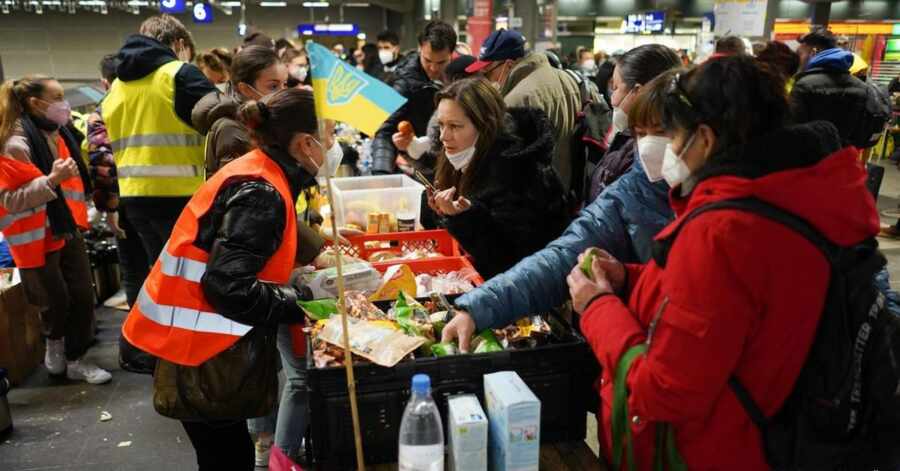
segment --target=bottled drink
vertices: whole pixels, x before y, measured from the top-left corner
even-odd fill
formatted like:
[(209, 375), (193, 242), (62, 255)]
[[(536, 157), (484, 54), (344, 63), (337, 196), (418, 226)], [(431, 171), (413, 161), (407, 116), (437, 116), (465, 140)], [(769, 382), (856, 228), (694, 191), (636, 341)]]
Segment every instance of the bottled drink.
[(430, 377), (423, 374), (417, 374), (412, 379), (412, 394), (403, 414), (400, 430), (399, 445), (399, 471), (444, 471), (444, 442), (442, 422), (437, 407), (430, 394)]

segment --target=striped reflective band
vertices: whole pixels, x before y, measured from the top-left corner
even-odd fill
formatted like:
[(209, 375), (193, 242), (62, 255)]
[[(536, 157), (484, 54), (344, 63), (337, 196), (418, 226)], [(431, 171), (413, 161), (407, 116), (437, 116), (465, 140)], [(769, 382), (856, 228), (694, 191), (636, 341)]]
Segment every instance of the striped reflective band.
[(73, 190), (63, 190), (63, 194), (66, 199), (73, 201), (79, 201), (84, 202), (86, 198), (84, 192)]
[(144, 135), (138, 135), (121, 138), (111, 143), (113, 152), (119, 152), (130, 147), (192, 147), (201, 146), (204, 142), (203, 136), (196, 134), (148, 134)]
[(0, 231), (6, 228), (16, 221), (24, 218), (29, 217), (40, 212), (45, 211), (47, 205), (42, 205), (22, 212), (9, 214), (0, 219)]
[(197, 332), (212, 333), (237, 336), (243, 336), (253, 328), (233, 321), (215, 313), (205, 312), (183, 307), (162, 305), (155, 303), (143, 287), (137, 301), (140, 311), (144, 316), (160, 325), (180, 328)]
[(6, 237), (10, 245), (14, 245), (14, 246), (27, 244), (44, 239), (46, 232), (44, 227), (19, 234), (11, 235), (7, 235)]
[(159, 260), (162, 273), (168, 276), (175, 277), (179, 277), (195, 283), (200, 283), (207, 267), (206, 263), (181, 257), (171, 255), (165, 247), (160, 254)]
[(153, 178), (184, 177), (197, 177), (202, 175), (202, 171), (199, 166), (185, 165), (145, 165), (143, 166), (121, 166), (117, 168), (117, 173), (120, 178), (138, 177)]

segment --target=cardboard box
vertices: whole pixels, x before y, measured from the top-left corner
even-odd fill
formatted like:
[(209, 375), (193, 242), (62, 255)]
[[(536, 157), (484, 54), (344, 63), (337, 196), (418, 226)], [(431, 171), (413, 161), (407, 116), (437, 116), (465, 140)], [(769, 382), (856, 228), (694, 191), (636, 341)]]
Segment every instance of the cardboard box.
[(539, 471), (540, 439), (540, 413), (541, 405), (539, 400), (515, 372), (507, 371), (484, 375), (484, 387), (487, 410), (490, 423), (489, 444), (490, 470), (495, 471)]
[[(8, 369), (10, 382), (14, 384), (20, 384), (43, 361), (44, 350), (38, 309), (28, 303), (23, 284), (18, 279), (18, 271), (13, 274), (5, 270), (0, 273), (0, 278), (9, 283), (0, 288), (0, 367)], [(13, 281), (8, 281), (11, 274)]]
[(448, 419), (449, 471), (486, 471), (488, 454), (487, 442), (488, 434), (488, 420), (476, 396), (470, 394), (455, 396), (448, 399)]

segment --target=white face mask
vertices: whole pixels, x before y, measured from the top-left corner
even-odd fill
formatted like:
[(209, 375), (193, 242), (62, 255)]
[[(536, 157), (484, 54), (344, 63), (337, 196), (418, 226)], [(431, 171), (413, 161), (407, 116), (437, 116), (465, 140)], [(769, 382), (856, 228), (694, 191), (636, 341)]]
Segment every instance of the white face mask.
[(308, 70), (308, 66), (298, 66), (290, 73), (294, 78), (300, 82), (304, 82), (307, 76)]
[(590, 72), (594, 70), (596, 66), (596, 62), (592, 59), (588, 60), (584, 61), (581, 66), (581, 67), (584, 72)]
[(334, 176), (337, 172), (338, 169), (341, 164), (343, 157), (343, 150), (339, 143), (335, 140), (333, 145), (325, 153), (325, 160), (322, 166), (319, 167), (316, 177), (323, 180), (326, 176)]
[(457, 153), (453, 153), (445, 152), (449, 162), (457, 170), (462, 170), (467, 167), (474, 155), (478, 138), (477, 135), (475, 140), (471, 146)]
[(394, 61), (394, 52), (391, 50), (379, 50), (378, 54), (380, 62), (384, 65), (386, 65)]
[(624, 96), (620, 102), (619, 106), (615, 106), (613, 109), (613, 113), (612, 122), (615, 133), (620, 133), (628, 129), (628, 114), (621, 108), (621, 104), (627, 99), (634, 89), (632, 89)]
[(649, 135), (638, 139), (638, 155), (644, 170), (650, 182), (657, 182), (663, 178), (662, 169), (667, 150), (671, 144), (671, 139), (664, 136), (657, 136)]
[(670, 187), (676, 187), (685, 181), (691, 174), (690, 168), (685, 164), (682, 158), (693, 143), (696, 136), (695, 132), (687, 142), (680, 154), (676, 154), (672, 149), (671, 142), (666, 146), (661, 172), (663, 177)]
[(227, 89), (227, 82), (223, 82), (221, 83), (215, 84), (215, 86), (220, 92), (225, 93), (226, 93)]

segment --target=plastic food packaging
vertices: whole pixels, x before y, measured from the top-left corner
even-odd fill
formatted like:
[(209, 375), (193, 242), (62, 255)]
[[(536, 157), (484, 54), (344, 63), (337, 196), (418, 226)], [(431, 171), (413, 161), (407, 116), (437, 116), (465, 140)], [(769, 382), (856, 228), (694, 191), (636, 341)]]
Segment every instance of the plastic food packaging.
[[(381, 274), (369, 264), (365, 262), (343, 265), (343, 272), (346, 290), (373, 292), (379, 287), (381, 280)], [(304, 276), (305, 283), (311, 290), (315, 299), (334, 298), (338, 296), (337, 281), (337, 272), (336, 268), (323, 269)]]
[[(425, 343), (426, 338), (409, 336), (400, 331), (365, 320), (347, 317), (350, 346), (352, 352), (381, 366), (392, 367)], [(317, 333), (320, 340), (339, 347), (343, 345), (343, 330), (340, 316), (334, 316), (325, 321), (324, 327)]]
[(396, 299), (402, 292), (416, 292), (416, 278), (409, 266), (405, 265), (395, 265), (388, 268), (385, 272), (382, 278), (381, 285), (369, 299), (373, 301), (390, 300)]

